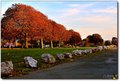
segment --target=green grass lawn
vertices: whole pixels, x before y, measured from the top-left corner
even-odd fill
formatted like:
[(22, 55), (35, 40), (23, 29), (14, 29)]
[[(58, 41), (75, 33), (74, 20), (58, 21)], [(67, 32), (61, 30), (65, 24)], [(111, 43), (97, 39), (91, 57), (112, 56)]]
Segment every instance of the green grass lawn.
[[(55, 61), (58, 61), (54, 64), (49, 64), (43, 63), (40, 57), (41, 57), (41, 54), (48, 53), (53, 54), (55, 57), (55, 54), (70, 52), (71, 52), (76, 49), (80, 49), (83, 50), (92, 48), (94, 47), (81, 47), (79, 48), (52, 48), (54, 49), (48, 48), (43, 49), (37, 48), (21, 49), (1, 49), (1, 61), (4, 62), (2, 61), (7, 61), (11, 60), (13, 62), (14, 66), (14, 72), (13, 76), (19, 75), (22, 74), (26, 74), (32, 71), (39, 69), (43, 69), (54, 66), (61, 63), (69, 62), (72, 60), (67, 58), (66, 59), (61, 61), (57, 60)], [(81, 57), (77, 57), (77, 56), (73, 58), (73, 62), (74, 61), (78, 59), (82, 60), (81, 61), (81, 62), (85, 62), (87, 64), (80, 66), (83, 67), (89, 67), (87, 68), (91, 67), (91, 63), (89, 66), (89, 62), (100, 62), (104, 60), (109, 57), (113, 57), (114, 55), (113, 53), (117, 54), (117, 50), (115, 53), (114, 50), (104, 50), (99, 52), (98, 52), (86, 55), (82, 55)], [(31, 56), (38, 61), (38, 68), (36, 69), (30, 68), (26, 68), (24, 63), (24, 59), (22, 59), (26, 56)], [(97, 65), (96, 65), (97, 67), (99, 66)]]
[(38, 48), (34, 48), (24, 49), (2, 49), (1, 52), (1, 61), (4, 61), (11, 60), (15, 63), (22, 61), (24, 60), (22, 59), (26, 56), (31, 56), (36, 59), (40, 58), (40, 55), (46, 53), (52, 54), (53, 55), (61, 53), (71, 52), (76, 49), (81, 49), (82, 50), (91, 48), (93, 47), (82, 47), (78, 48), (52, 48), (54, 49), (48, 48), (42, 49)]
[[(48, 79), (49, 77), (53, 78), (53, 79), (57, 77), (59, 79), (65, 79), (65, 75), (67, 80), (69, 75), (70, 80), (71, 78), (74, 79), (78, 79), (79, 76), (79, 79), (112, 79), (113, 74), (114, 75), (118, 76), (118, 53), (117, 49), (107, 49), (109, 50), (105, 50), (90, 54), (86, 55), (78, 56), (75, 57), (75, 55), (71, 60), (73, 61), (69, 63), (65, 63), (68, 61), (63, 60), (65, 61), (61, 62), (65, 64), (59, 64), (58, 66), (51, 68), (46, 69), (39, 71), (30, 73), (30, 75), (17, 77), (13, 77), (14, 80), (14, 78), (17, 79), (23, 79), (24, 76), (24, 80), (25, 79), (31, 78), (32, 80), (32, 77), (38, 79)], [(114, 58), (115, 59), (114, 62), (106, 62), (106, 61), (111, 58)], [(24, 71), (29, 71), (28, 68), (24, 68)], [(39, 65), (40, 69), (42, 68)], [(39, 78), (38, 76), (39, 74)], [(44, 74), (44, 78), (43, 76)], [(58, 60), (57, 61), (58, 63)], [(117, 80), (117, 77), (116, 78)]]
[(16, 75), (14, 76), (21, 74), (25, 74), (30, 73), (28, 72), (35, 70), (31, 68), (26, 68), (24, 62), (24, 57), (26, 56), (30, 56), (37, 60), (38, 62), (38, 69), (42, 69), (46, 68), (51, 67), (60, 63), (67, 62), (71, 61), (69, 60), (71, 59), (66, 59), (61, 61), (57, 60), (58, 61), (54, 64), (46, 64), (42, 62), (41, 58), (41, 54), (47, 53), (51, 54), (55, 56), (55, 54), (63, 53), (72, 52), (74, 50), (79, 49), (83, 50), (92, 48), (94, 47), (82, 47), (78, 48), (51, 48), (53, 49), (49, 48), (42, 49), (38, 48), (33, 48), (23, 49), (19, 48), (13, 49), (1, 49), (1, 60), (2, 62), (7, 61), (12, 61), (14, 65), (14, 74), (12, 75)]

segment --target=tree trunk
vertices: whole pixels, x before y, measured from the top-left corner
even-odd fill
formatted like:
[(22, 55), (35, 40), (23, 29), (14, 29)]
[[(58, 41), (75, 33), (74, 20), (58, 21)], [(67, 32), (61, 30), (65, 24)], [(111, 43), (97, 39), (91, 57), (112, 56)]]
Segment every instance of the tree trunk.
[(61, 44), (60, 45), (61, 42), (59, 40), (59, 48)]
[(26, 33), (25, 38), (25, 48), (28, 48), (28, 33)]
[(22, 44), (22, 48), (24, 48), (24, 44)]
[(42, 37), (41, 40), (41, 48), (44, 48), (43, 39)]
[(18, 43), (15, 38), (15, 47), (17, 47), (17, 43)]
[(32, 46), (33, 49), (33, 44), (31, 44)]
[(51, 39), (51, 48), (53, 48), (53, 41)]

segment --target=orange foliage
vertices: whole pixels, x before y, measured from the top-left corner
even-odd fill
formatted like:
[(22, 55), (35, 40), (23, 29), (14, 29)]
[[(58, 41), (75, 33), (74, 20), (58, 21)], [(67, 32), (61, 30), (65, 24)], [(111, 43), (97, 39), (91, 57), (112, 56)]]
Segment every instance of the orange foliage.
[(42, 38), (43, 39), (47, 41), (59, 41), (63, 42), (64, 41), (68, 41), (70, 37), (74, 35), (78, 37), (80, 37), (80, 35), (78, 33), (71, 31), (66, 30), (66, 29), (63, 25), (59, 24), (52, 20), (48, 19), (49, 18), (42, 13), (36, 10), (30, 6), (22, 4), (13, 4), (12, 7), (8, 8), (4, 15), (4, 17), (3, 17), (1, 22), (2, 36), (3, 39), (16, 39), (16, 38), (20, 39), (25, 40), (24, 37), (25, 39), (25, 34), (27, 33), (29, 38), (31, 38), (33, 40), (38, 40)]

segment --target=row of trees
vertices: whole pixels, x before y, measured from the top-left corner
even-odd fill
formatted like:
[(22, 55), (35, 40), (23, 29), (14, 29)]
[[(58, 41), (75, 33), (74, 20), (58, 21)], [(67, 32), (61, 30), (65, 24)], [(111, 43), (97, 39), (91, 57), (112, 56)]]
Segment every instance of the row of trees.
[(23, 47), (25, 43), (25, 47), (28, 48), (28, 40), (32, 45), (33, 41), (36, 41), (41, 48), (45, 47), (43, 45), (44, 40), (46, 42), (50, 42), (51, 48), (53, 48), (53, 42), (59, 42), (59, 47), (61, 43), (61, 42), (65, 42), (69, 44), (74, 45), (80, 42), (81, 41), (81, 37), (79, 33), (74, 31), (75, 30), (68, 30), (61, 24), (57, 23), (54, 21), (48, 18), (47, 16), (31, 7), (23, 4), (14, 4), (9, 8), (8, 8), (4, 15), (2, 16), (4, 16), (1, 21), (1, 33), (2, 31), (1, 35), (3, 40), (15, 41), (17, 38), (21, 42), (22, 46)]
[(9, 7), (3, 16), (3, 17), (1, 21), (1, 35), (3, 40), (8, 40), (12, 42), (16, 41), (18, 38), (23, 48), (25, 46), (27, 49), (28, 47), (28, 41), (33, 46), (35, 44), (42, 48), (44, 47), (44, 43), (46, 43), (46, 42), (50, 44), (51, 48), (54, 48), (53, 43), (58, 45), (60, 47), (62, 43), (67, 44), (72, 46), (72, 47), (77, 45), (78, 44), (82, 44), (82, 46), (89, 46), (106, 45), (113, 44), (117, 45), (117, 38), (115, 37), (112, 38), (112, 42), (108, 41), (108, 40), (104, 42), (103, 38), (99, 34), (95, 33), (97, 34), (88, 35), (85, 39), (81, 40), (81, 37), (79, 33), (74, 31), (75, 30), (67, 30), (64, 26), (64, 25), (58, 23), (48, 18), (47, 16), (31, 7), (23, 4), (13, 4), (10, 8)]
[(115, 36), (114, 38), (113, 36), (112, 41), (108, 40), (105, 41), (105, 45), (111, 45), (112, 44), (118, 46), (118, 40)]
[(84, 44), (83, 42), (84, 46), (94, 46), (103, 45), (104, 43), (104, 41), (102, 37), (100, 37), (102, 36), (96, 33), (95, 34), (89, 35), (84, 39), (83, 40)]
[(107, 45), (105, 46), (109, 45), (113, 45), (111, 44), (118, 46), (118, 41), (117, 37), (112, 37), (112, 39), (110, 40), (106, 40), (104, 41), (102, 37), (100, 37), (102, 36), (96, 33), (95, 34), (89, 35), (84, 39), (82, 40), (83, 44), (83, 46), (98, 46)]

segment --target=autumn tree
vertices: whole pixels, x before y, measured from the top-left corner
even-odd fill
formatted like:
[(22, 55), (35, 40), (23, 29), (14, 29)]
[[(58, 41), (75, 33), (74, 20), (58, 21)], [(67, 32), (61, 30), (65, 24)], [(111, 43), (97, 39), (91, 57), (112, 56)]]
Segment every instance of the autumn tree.
[[(47, 22), (46, 24), (47, 18), (47, 17), (41, 13), (30, 6), (25, 5), (21, 4), (13, 4), (12, 7), (8, 8), (4, 15), (4, 16), (1, 21), (2, 36), (5, 40), (6, 38), (13, 39), (18, 38), (24, 41), (25, 43), (25, 47), (28, 48), (28, 38), (31, 38), (29, 37), (34, 38), (32, 37), (36, 38), (35, 37), (37, 38), (37, 36), (43, 40), (47, 27)], [(42, 46), (43, 48), (43, 44), (42, 42)]]
[(118, 38), (117, 37), (113, 37), (112, 40), (112, 44), (119, 46), (118, 45)]
[[(41, 42), (41, 48), (44, 48), (43, 42), (46, 36), (51, 33), (49, 33), (50, 32), (50, 29), (48, 27), (49, 26), (49, 22), (47, 16), (43, 15), (42, 13), (38, 12), (36, 14), (33, 14), (33, 17), (34, 17), (33, 19), (35, 18), (35, 21), (31, 23), (34, 23), (35, 24), (34, 27), (31, 28), (31, 34), (34, 35), (33, 39), (35, 39), (36, 41), (40, 41)], [(35, 17), (35, 16), (37, 16)], [(37, 17), (37, 18), (36, 18)]]
[(110, 40), (106, 40), (105, 43), (106, 46), (111, 45), (111, 41)]
[(4, 39), (16, 41), (14, 40), (19, 39), (23, 47), (25, 43), (25, 47), (28, 48), (28, 41), (31, 41), (31, 45), (33, 40), (34, 41), (36, 41), (39, 46), (39, 47), (43, 48), (44, 46), (44, 41), (48, 41), (51, 42), (51, 48), (53, 48), (53, 43), (54, 41), (59, 42), (59, 48), (61, 43), (62, 42), (69, 41), (70, 43), (75, 45), (76, 44), (81, 40), (80, 34), (72, 30), (66, 30), (65, 26), (61, 24), (55, 22), (55, 21), (48, 19), (49, 18), (42, 13), (36, 10), (30, 6), (22, 4), (14, 4), (9, 8), (8, 8), (4, 15), (2, 16), (4, 16), (1, 21), (2, 38)]
[(77, 44), (81, 42), (81, 37), (79, 33), (74, 31), (75, 30), (69, 30), (70, 35), (71, 35), (68, 41), (72, 46), (76, 46)]
[(48, 28), (49, 28), (48, 32), (45, 37), (45, 41), (50, 42), (50, 45), (52, 49), (53, 47), (53, 41), (58, 41), (58, 34), (59, 30), (58, 32), (59, 29), (56, 22), (52, 20), (49, 19), (48, 25), (49, 23)]
[(63, 26), (64, 25), (58, 24), (58, 30), (59, 28), (58, 33), (58, 35), (59, 47), (61, 46), (61, 42), (62, 44), (63, 42), (68, 41), (71, 35), (68, 34), (72, 34), (67, 31), (69, 30), (65, 30), (67, 29)]
[(103, 45), (103, 41), (104, 41), (101, 36), (102, 35), (96, 34), (92, 34), (94, 35), (90, 35), (86, 37), (89, 39), (89, 43), (94, 43), (94, 45)]
[(90, 46), (89, 39), (87, 38), (83, 39), (82, 42), (83, 46), (88, 47)]
[(49, 35), (48, 33), (46, 38), (45, 38), (47, 42), (48, 40), (51, 44), (51, 48), (53, 48), (53, 42), (57, 42), (57, 40), (59, 44), (58, 44), (60, 48), (61, 44), (62, 43), (68, 40), (70, 36), (69, 36), (68, 32), (64, 26), (55, 22), (56, 21), (50, 20), (49, 21), (49, 27), (48, 25), (49, 29)]
[[(15, 40), (16, 36), (18, 35), (20, 31), (14, 26), (13, 18), (11, 19), (10, 19), (6, 17), (2, 19), (1, 22), (1, 34), (2, 38), (10, 41), (11, 40)], [(9, 22), (6, 22), (7, 21)]]

